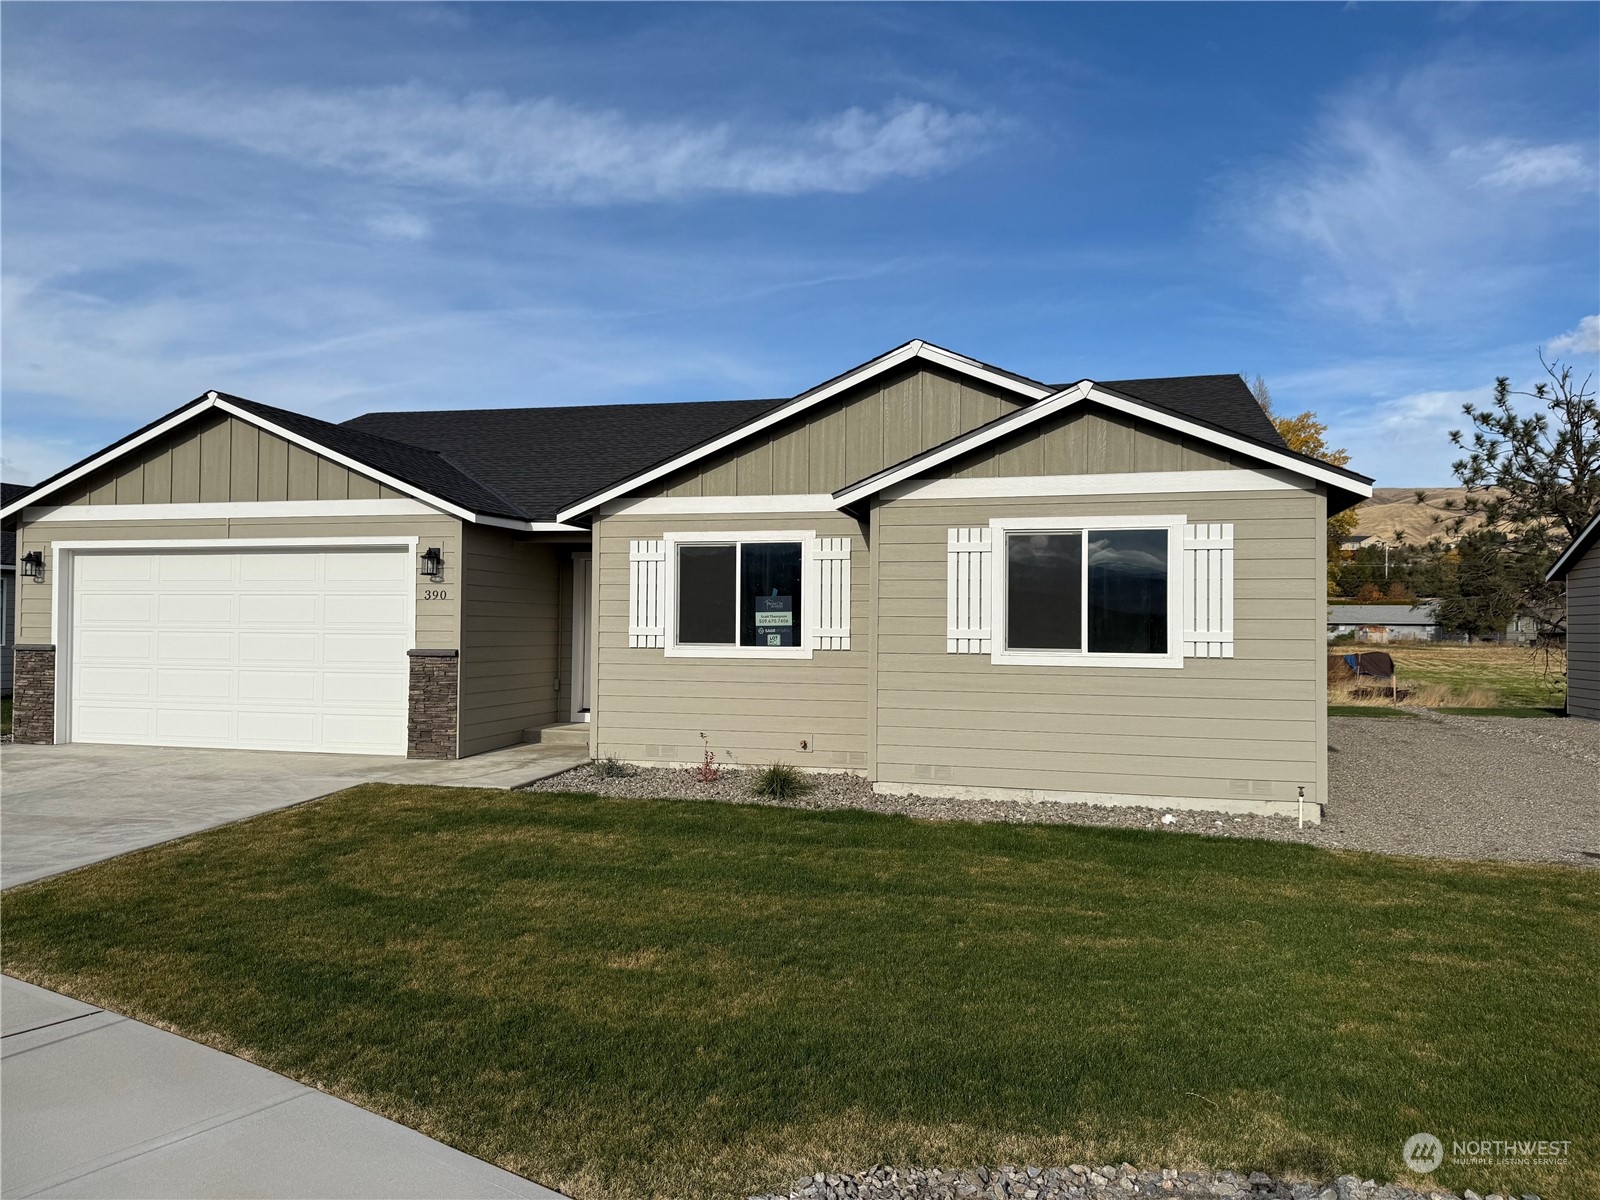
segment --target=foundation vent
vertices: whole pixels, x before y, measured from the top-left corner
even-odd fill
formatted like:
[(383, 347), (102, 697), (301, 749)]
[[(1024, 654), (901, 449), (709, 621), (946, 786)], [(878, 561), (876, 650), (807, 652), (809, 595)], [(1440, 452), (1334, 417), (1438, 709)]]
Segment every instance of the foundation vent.
[(644, 748), (644, 757), (648, 759), (676, 761), (678, 757), (676, 746), (670, 745), (645, 744)]
[(919, 764), (914, 767), (913, 774), (916, 779), (936, 781), (949, 781), (952, 777), (951, 767), (947, 765), (937, 765)]
[(852, 752), (838, 751), (833, 754), (832, 758), (835, 763), (850, 766), (867, 766), (867, 752)]
[(1245, 796), (1271, 796), (1275, 791), (1273, 781), (1261, 780), (1234, 779), (1229, 781), (1229, 789), (1231, 794)]

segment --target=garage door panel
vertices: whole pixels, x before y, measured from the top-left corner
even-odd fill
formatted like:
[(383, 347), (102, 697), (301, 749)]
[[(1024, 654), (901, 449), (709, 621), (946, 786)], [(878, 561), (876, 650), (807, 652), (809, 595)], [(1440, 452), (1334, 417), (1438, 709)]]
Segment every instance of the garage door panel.
[(173, 705), (156, 708), (154, 735), (170, 744), (199, 745), (229, 745), (234, 739), (234, 713), (223, 708)]
[(318, 748), (320, 715), (314, 713), (265, 710), (241, 710), (238, 715), (238, 737), (240, 745), (310, 750)]
[(86, 627), (111, 624), (148, 625), (155, 616), (155, 598), (151, 596), (127, 595), (114, 592), (89, 592), (80, 596), (75, 607), (75, 616)]
[(153, 661), (156, 639), (154, 633), (100, 630), (80, 631), (74, 637), (75, 656), (81, 660), (99, 663), (148, 663)]
[(230, 669), (185, 669), (162, 667), (155, 670), (158, 700), (167, 701), (217, 700), (224, 701), (231, 699), (234, 691), (234, 672)]
[(261, 632), (251, 631), (238, 634), (239, 665), (312, 664), (317, 663), (319, 635), (314, 632)]
[(318, 698), (320, 673), (314, 670), (294, 671), (277, 671), (241, 669), (238, 674), (238, 698), (243, 702), (315, 702)]
[(371, 552), (353, 552), (328, 556), (326, 567), (326, 579), (331, 583), (354, 582), (393, 583), (400, 582), (409, 583), (411, 558), (406, 554)]
[(405, 752), (408, 687), (407, 651), (413, 643), (411, 556), (405, 551), (320, 550), (315, 552), (233, 551), (219, 550), (138, 555), (80, 553), (73, 561), (72, 634), (68, 657), (72, 679), (72, 737), (80, 741), (400, 754)]
[(244, 594), (239, 597), (239, 621), (242, 626), (313, 626), (318, 619), (319, 599), (316, 595), (303, 593), (264, 592), (259, 594)]
[(405, 702), (408, 691), (408, 680), (389, 673), (327, 671), (322, 675), (323, 699), (328, 705), (389, 706)]
[(407, 609), (407, 597), (377, 594), (368, 595), (328, 594), (324, 600), (324, 619), (328, 626), (343, 626), (399, 628), (403, 626)]
[(294, 581), (313, 582), (320, 578), (322, 561), (338, 555), (283, 552), (265, 552), (241, 556), (239, 576), (243, 583), (265, 583)]
[(162, 626), (215, 625), (233, 626), (237, 620), (236, 597), (230, 593), (164, 593), (157, 599), (156, 618)]
[(401, 637), (366, 634), (328, 633), (323, 636), (323, 662), (330, 667), (353, 665), (390, 663), (398, 656), (403, 660), (408, 648), (407, 639)]
[(200, 581), (220, 583), (230, 583), (234, 580), (236, 567), (236, 556), (201, 552), (164, 554), (157, 557), (159, 580), (164, 583), (175, 583)]
[(145, 698), (154, 696), (154, 669), (147, 667), (126, 667), (100, 666), (85, 669), (81, 674), (82, 686), (94, 694), (109, 698)]
[(85, 704), (74, 709), (74, 733), (86, 740), (116, 742), (144, 741), (154, 736), (154, 712), (149, 706), (122, 706), (103, 704)]
[(231, 665), (233, 661), (235, 634), (221, 631), (214, 632), (163, 630), (156, 636), (156, 654), (161, 663), (183, 663)]
[(90, 556), (80, 556), (73, 567), (75, 583), (91, 586), (107, 582), (148, 581), (154, 578), (156, 561), (154, 555), (105, 554)]

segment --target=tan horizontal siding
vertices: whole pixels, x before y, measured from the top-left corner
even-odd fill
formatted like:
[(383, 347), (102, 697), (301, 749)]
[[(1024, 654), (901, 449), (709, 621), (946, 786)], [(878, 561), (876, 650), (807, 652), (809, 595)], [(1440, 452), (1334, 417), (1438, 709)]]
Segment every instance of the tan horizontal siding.
[(525, 731), (567, 719), (558, 712), (558, 682), (565, 669), (559, 655), (561, 561), (567, 553), (548, 544), (518, 540), (509, 532), (467, 525), (465, 535), (460, 702), (460, 752), (464, 756), (522, 742)]
[[(459, 647), (459, 608), (461, 549), (461, 522), (452, 517), (432, 514), (402, 517), (327, 517), (184, 520), (52, 522), (23, 524), (18, 531), (18, 554), (42, 550), (47, 566), (46, 583), (20, 588), (18, 612), (20, 642), (36, 644), (50, 643), (53, 587), (48, 575), (52, 568), (51, 546), (54, 542), (81, 541), (129, 542), (155, 540), (198, 540), (334, 538), (416, 536), (423, 546), (440, 546), (448, 566), (442, 585), (416, 575), (416, 648), (451, 649)], [(442, 600), (425, 598), (425, 591), (442, 587), (448, 596)]]
[[(595, 524), (598, 671), (595, 711), (597, 753), (634, 760), (691, 761), (700, 758), (702, 731), (721, 761), (738, 766), (784, 760), (811, 767), (864, 767), (870, 741), (867, 732), (871, 615), (867, 601), (870, 566), (860, 523), (837, 512), (802, 514), (607, 517)], [(660, 649), (633, 649), (628, 646), (629, 541), (663, 537), (667, 532), (796, 531), (853, 539), (850, 651), (816, 651), (811, 659), (669, 658)], [(812, 743), (809, 751), (798, 750), (802, 738)]]
[[(879, 594), (883, 620), (875, 698), (879, 778), (887, 782), (1132, 795), (1238, 799), (1240, 779), (1287, 800), (1301, 784), (1315, 801), (1325, 789), (1323, 498), (1297, 491), (967, 500), (896, 500), (881, 506)], [(946, 653), (947, 529), (987, 525), (995, 517), (1059, 517), (1063, 520), (1180, 513), (1189, 522), (1232, 522), (1235, 536), (1235, 658), (1186, 661), (1181, 669), (995, 666), (987, 656)], [(1099, 473), (1105, 465), (1091, 458), (1079, 468)]]

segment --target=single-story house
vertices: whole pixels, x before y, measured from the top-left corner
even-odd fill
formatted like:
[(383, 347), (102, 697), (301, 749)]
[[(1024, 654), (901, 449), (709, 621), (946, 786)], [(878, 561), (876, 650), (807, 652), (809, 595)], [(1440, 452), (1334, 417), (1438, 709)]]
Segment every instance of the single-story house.
[(1548, 572), (1547, 580), (1565, 581), (1567, 604), (1567, 712), (1569, 716), (1600, 720), (1600, 515), (1597, 515), (1579, 534)]
[[(15, 533), (10, 527), (0, 530), (0, 695), (9, 696), (12, 691), (13, 657), (13, 616), (15, 609), (16, 574), (15, 569)], [(25, 485), (0, 482), (0, 508), (6, 505), (30, 489)]]
[(1401, 641), (1434, 641), (1440, 637), (1442, 630), (1437, 617), (1437, 601), (1420, 601), (1416, 603), (1367, 604), (1329, 604), (1327, 631), (1329, 639), (1354, 633), (1358, 641), (1382, 642)]
[(587, 720), (591, 754), (656, 765), (698, 763), (704, 745), (735, 767), (776, 761), (864, 775), (883, 791), (1292, 812), (1302, 792), (1312, 815), (1326, 795), (1325, 518), (1371, 495), (1367, 477), (1289, 450), (1236, 375), (1043, 383), (916, 340), (784, 400), (370, 413), (339, 425), (211, 391), (30, 490), (0, 511), (21, 550), (15, 724), (18, 739), (466, 756), (537, 737), (544, 726)]

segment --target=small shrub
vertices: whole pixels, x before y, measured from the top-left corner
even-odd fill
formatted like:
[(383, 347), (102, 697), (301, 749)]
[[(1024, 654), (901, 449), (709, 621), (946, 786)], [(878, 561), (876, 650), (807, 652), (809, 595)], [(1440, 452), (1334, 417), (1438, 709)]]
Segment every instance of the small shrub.
[(813, 785), (802, 772), (790, 765), (781, 762), (772, 764), (756, 774), (751, 785), (751, 792), (755, 795), (774, 800), (784, 800), (796, 798), (810, 791)]
[(596, 761), (594, 767), (596, 774), (603, 779), (623, 778), (632, 774), (631, 768), (614, 755), (609, 755)]
[(698, 772), (699, 781), (706, 784), (715, 783), (720, 779), (721, 771), (717, 764), (715, 755), (709, 745), (709, 739), (705, 733), (701, 731), (700, 735), (703, 745), (703, 752), (702, 763)]

